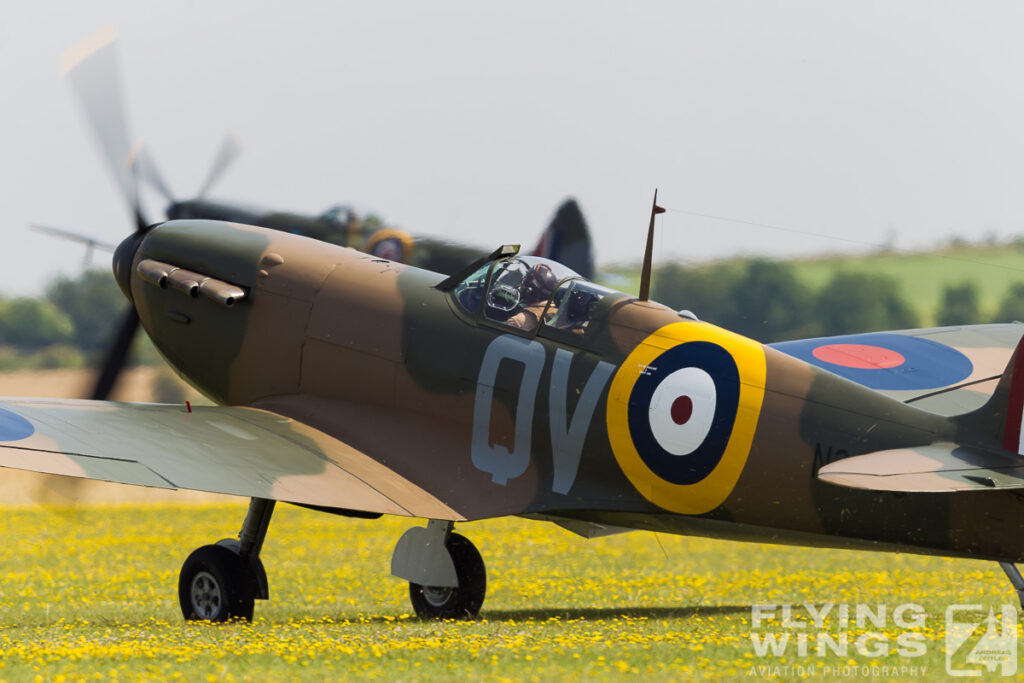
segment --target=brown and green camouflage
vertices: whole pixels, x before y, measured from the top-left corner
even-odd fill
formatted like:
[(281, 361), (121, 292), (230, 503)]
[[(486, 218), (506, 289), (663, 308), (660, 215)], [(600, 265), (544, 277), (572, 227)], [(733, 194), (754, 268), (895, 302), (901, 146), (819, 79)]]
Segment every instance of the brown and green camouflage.
[[(967, 359), (971, 372), (940, 388), (875, 390), (787, 353), (680, 315), (658, 304), (611, 292), (602, 297), (585, 332), (568, 331), (543, 323), (529, 333), (464, 309), (441, 275), (289, 235), (235, 225), (193, 222), (166, 224), (151, 232), (135, 255), (135, 266), (147, 259), (183, 267), (245, 288), (248, 298), (229, 308), (131, 277), (131, 293), (150, 337), (181, 374), (218, 403), (259, 408), (290, 417), (346, 444), (437, 498), (466, 520), (518, 513), (628, 527), (784, 542), (873, 547), (1016, 560), (1024, 556), (1015, 513), (1017, 494), (974, 483), (969, 490), (876, 490), (834, 485), (817, 476), (820, 469), (847, 458), (891, 451), (890, 462), (946, 442), (1000, 453), (1001, 434), (963, 434), (972, 411), (985, 411), (1024, 328), (1018, 324), (897, 332), (950, 349)], [(737, 409), (727, 424), (720, 414), (709, 422), (719, 450), (705, 455), (712, 467), (683, 466), (688, 456), (670, 456), (668, 464), (650, 467), (634, 433), (646, 412), (638, 381), (658, 383), (665, 353), (688, 346), (715, 353), (687, 361), (716, 379), (717, 365), (730, 360), (739, 368)], [(990, 429), (1002, 430), (1001, 417), (993, 408)], [(481, 404), (481, 388), (488, 387), (489, 404)]]
[[(223, 408), (13, 398), (0, 401), (0, 466), (157, 487), (213, 491), (355, 515), (396, 514), (448, 523), (508, 515), (550, 520), (585, 536), (637, 528), (753, 541), (940, 554), (1012, 562), (1024, 557), (1019, 511), (1024, 475), (1021, 416), (1024, 411), (1024, 364), (1016, 363), (1024, 326), (1016, 324), (897, 331), (766, 345), (661, 306), (589, 283), (559, 264), (503, 247), (450, 277), (308, 238), (263, 228), (211, 221), (172, 221), (123, 242), (115, 257), (115, 274), (156, 346), (181, 375)], [(392, 570), (419, 548), (429, 548), (432, 526), (417, 543), (400, 544)], [(432, 567), (424, 575), (454, 587), (454, 573)], [(538, 286), (544, 268), (552, 274), (549, 290)]]

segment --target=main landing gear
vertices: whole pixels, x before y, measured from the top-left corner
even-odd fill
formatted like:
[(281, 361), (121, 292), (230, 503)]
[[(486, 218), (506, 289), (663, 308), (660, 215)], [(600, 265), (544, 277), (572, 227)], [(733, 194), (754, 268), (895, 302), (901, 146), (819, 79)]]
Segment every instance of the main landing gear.
[(422, 619), (451, 619), (474, 618), (478, 615), (484, 601), (486, 589), (486, 571), (481, 555), (470, 541), (457, 533), (448, 533), (445, 546), (454, 564), (459, 586), (453, 587), (421, 585), (410, 581), (409, 586), (410, 597), (415, 613)]
[(1000, 566), (1006, 574), (1018, 595), (1023, 609), (1024, 607), (1024, 578), (1014, 564), (1009, 562), (999, 562)]
[[(198, 548), (186, 560), (179, 575), (179, 600), (184, 619), (221, 622), (233, 619), (252, 621), (255, 600), (268, 598), (269, 592), (266, 574), (259, 556), (275, 506), (272, 500), (253, 498), (238, 539), (226, 539)], [(452, 531), (453, 522), (431, 519), (427, 526), (408, 529), (396, 546), (391, 565), (392, 574), (409, 581), (410, 598), (416, 614), (422, 619), (455, 619), (476, 617), (482, 607), (486, 591), (486, 570), (480, 553), (468, 539)]]
[(410, 598), (417, 616), (423, 619), (452, 619), (475, 618), (482, 607), (486, 591), (486, 569), (480, 554), (468, 539), (452, 531), (453, 522), (430, 519), (426, 528), (418, 527), (408, 530), (397, 543), (392, 560), (391, 573), (409, 581)]
[(202, 620), (220, 622), (232, 619), (252, 620), (255, 599), (267, 599), (269, 594), (266, 574), (259, 556), (276, 501), (253, 498), (238, 539), (226, 539), (198, 548), (186, 559), (179, 576), (179, 601), (185, 620)]

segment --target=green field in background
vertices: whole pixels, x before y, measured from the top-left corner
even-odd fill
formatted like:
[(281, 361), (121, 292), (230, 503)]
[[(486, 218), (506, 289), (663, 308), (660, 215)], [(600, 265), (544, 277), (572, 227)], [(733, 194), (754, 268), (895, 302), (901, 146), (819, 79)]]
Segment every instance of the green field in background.
[[(931, 324), (941, 301), (944, 287), (972, 283), (977, 287), (982, 311), (986, 317), (994, 314), (1010, 286), (1017, 282), (1024, 282), (1024, 244), (999, 245), (972, 245), (919, 253), (889, 252), (866, 255), (829, 256), (810, 259), (787, 261), (794, 266), (797, 279), (815, 290), (820, 289), (839, 271), (865, 272), (895, 278), (905, 299), (918, 313), (923, 324)], [(623, 291), (637, 292), (639, 283), (639, 264), (603, 268), (596, 279)]]
[(944, 287), (973, 283), (978, 289), (980, 303), (985, 316), (994, 314), (1007, 291), (1014, 283), (1024, 282), (1024, 247), (1005, 245), (1000, 247), (965, 247), (920, 254), (891, 253), (857, 257), (832, 258), (793, 262), (799, 279), (815, 289), (822, 287), (839, 270), (859, 271), (891, 277), (898, 281), (901, 291), (906, 299), (919, 313), (923, 320), (932, 320), (941, 302)]

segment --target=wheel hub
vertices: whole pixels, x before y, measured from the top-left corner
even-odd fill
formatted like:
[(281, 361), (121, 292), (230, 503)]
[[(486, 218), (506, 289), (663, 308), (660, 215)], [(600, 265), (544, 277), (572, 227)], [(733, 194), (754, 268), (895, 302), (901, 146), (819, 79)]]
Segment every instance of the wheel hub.
[(223, 602), (221, 589), (215, 578), (209, 572), (201, 571), (194, 576), (191, 585), (191, 600), (193, 609), (196, 615), (203, 619), (214, 619), (220, 610)]
[(423, 586), (422, 591), (424, 599), (431, 605), (435, 607), (442, 607), (447, 603), (456, 589), (451, 587)]

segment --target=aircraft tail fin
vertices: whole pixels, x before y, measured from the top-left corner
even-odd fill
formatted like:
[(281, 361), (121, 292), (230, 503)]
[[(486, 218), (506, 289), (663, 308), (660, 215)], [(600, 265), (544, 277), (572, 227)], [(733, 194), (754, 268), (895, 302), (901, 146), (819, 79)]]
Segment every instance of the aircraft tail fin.
[(531, 254), (551, 259), (565, 265), (589, 280), (594, 274), (594, 262), (592, 241), (587, 223), (576, 201), (570, 197), (559, 206)]
[(992, 450), (1006, 451), (1024, 456), (1024, 434), (1021, 429), (1024, 418), (1024, 338), (1022, 336), (994, 392), (985, 405), (974, 411), (954, 418), (957, 443), (975, 445)]

